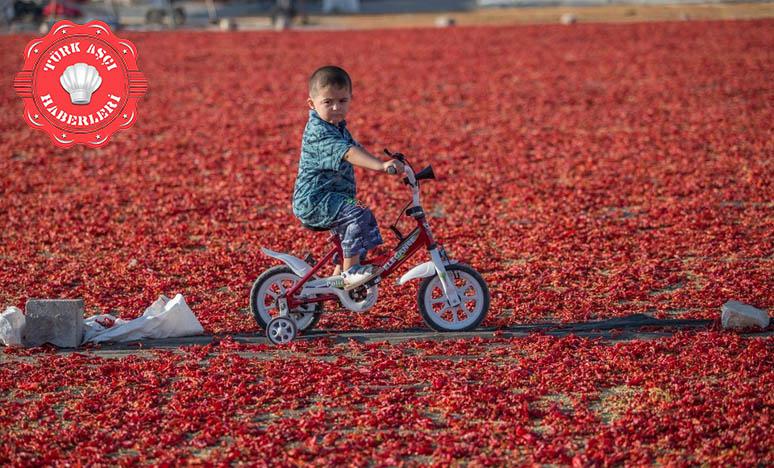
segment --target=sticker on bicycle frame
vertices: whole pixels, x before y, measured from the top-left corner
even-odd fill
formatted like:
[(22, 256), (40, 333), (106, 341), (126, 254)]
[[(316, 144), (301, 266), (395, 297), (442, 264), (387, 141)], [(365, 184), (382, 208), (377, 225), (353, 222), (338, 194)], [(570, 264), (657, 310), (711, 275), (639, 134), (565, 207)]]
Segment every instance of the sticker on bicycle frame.
[(382, 265), (382, 270), (387, 270), (391, 267), (406, 254), (406, 253), (413, 245), (419, 235), (419, 231), (416, 231), (408, 238), (406, 240), (399, 250), (395, 253), (393, 257), (389, 259), (386, 263)]
[(56, 146), (67, 148), (79, 143), (93, 148), (104, 146), (116, 131), (129, 128), (136, 122), (138, 99), (144, 96), (148, 89), (147, 81), (137, 64), (137, 48), (129, 41), (115, 36), (106, 23), (93, 21), (83, 25), (64, 20), (56, 23), (45, 37), (30, 41), (24, 51), (24, 67), (16, 76), (13, 83), (17, 95), (23, 99), (25, 120), (31, 128), (46, 132)]

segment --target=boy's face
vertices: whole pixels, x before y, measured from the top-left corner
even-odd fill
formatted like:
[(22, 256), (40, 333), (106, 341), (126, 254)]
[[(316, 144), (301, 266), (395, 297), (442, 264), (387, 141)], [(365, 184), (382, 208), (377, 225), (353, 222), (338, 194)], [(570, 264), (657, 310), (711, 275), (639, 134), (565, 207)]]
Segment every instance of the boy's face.
[(331, 85), (317, 90), (316, 94), (310, 95), (308, 102), (310, 108), (316, 110), (320, 117), (324, 120), (332, 124), (337, 125), (346, 118), (348, 107), (352, 98), (350, 90), (346, 87), (339, 87)]

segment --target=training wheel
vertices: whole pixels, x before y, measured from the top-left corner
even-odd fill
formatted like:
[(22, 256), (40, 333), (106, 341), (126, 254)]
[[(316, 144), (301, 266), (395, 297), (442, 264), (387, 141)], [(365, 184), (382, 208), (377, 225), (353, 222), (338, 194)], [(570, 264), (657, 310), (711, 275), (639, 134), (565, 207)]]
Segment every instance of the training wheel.
[(276, 345), (286, 344), (293, 340), (297, 333), (297, 327), (294, 321), (287, 317), (280, 316), (272, 318), (269, 323), (266, 330), (266, 334), (269, 341)]

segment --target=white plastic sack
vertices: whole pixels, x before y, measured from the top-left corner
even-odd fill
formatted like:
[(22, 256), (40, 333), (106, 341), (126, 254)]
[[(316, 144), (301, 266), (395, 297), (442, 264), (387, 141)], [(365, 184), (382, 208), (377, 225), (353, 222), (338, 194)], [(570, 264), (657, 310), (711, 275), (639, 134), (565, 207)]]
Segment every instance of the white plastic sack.
[(767, 312), (747, 304), (736, 301), (727, 301), (721, 308), (721, 323), (724, 329), (735, 328), (759, 327), (764, 328), (768, 327), (770, 320)]
[(6, 346), (12, 346), (19, 347), (23, 346), (21, 337), (23, 333), (26, 322), (25, 316), (21, 310), (14, 306), (9, 306), (0, 316), (0, 343)]
[(130, 321), (115, 319), (115, 323), (111, 327), (109, 322), (112, 317), (103, 315), (86, 318), (86, 330), (83, 343), (90, 342), (103, 342), (107, 341), (122, 342), (144, 339), (156, 339), (197, 335), (205, 331), (185, 301), (181, 294), (177, 294), (172, 300), (163, 295), (144, 311), (142, 316)]
[(88, 317), (84, 319), (85, 328), (82, 343), (90, 342), (97, 336), (109, 329), (115, 326), (119, 326), (129, 322), (128, 321), (105, 314)]

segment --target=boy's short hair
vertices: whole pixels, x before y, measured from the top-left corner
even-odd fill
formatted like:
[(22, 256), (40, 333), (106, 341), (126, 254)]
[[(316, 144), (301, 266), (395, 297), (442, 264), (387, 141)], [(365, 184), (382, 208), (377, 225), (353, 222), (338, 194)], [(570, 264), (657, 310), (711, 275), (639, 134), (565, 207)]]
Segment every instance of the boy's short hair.
[(339, 67), (335, 66), (324, 66), (316, 70), (309, 79), (309, 89), (310, 95), (314, 96), (321, 89), (331, 85), (334, 85), (340, 88), (346, 88), (352, 93), (352, 85), (351, 80), (346, 71)]

